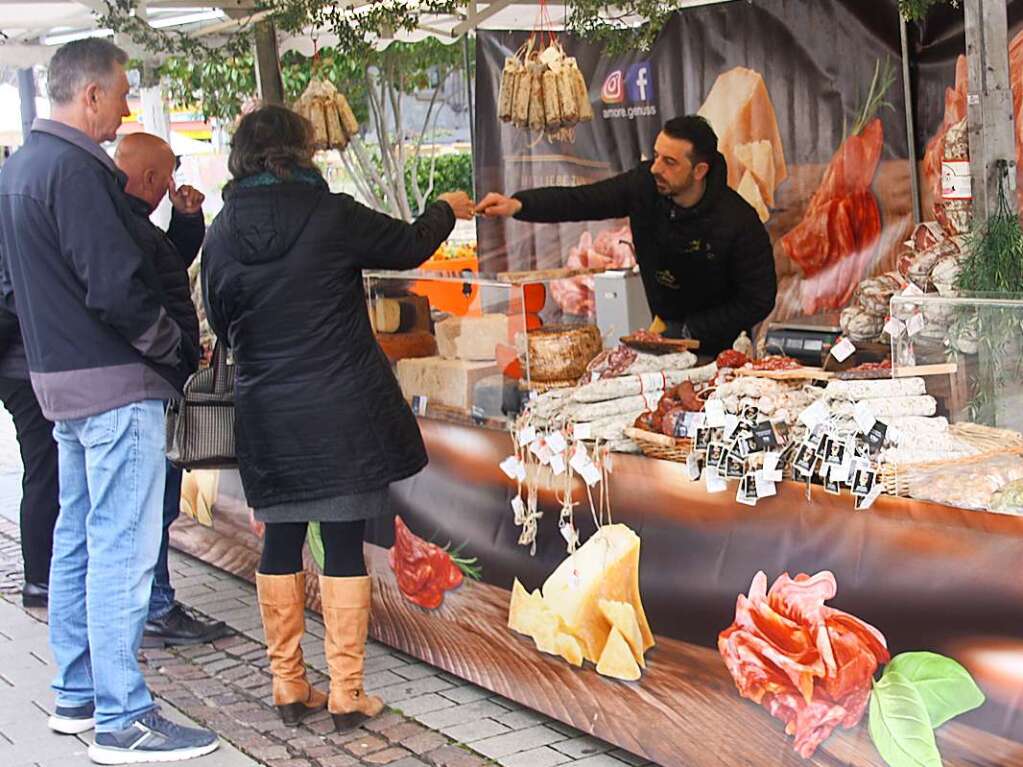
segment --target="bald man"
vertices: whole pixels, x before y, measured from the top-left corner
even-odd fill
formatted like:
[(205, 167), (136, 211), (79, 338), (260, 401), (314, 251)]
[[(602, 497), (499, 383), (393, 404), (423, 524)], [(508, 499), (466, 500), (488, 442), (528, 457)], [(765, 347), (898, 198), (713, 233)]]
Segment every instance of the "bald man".
[[(173, 176), (178, 161), (171, 148), (163, 139), (150, 134), (135, 133), (122, 137), (115, 154), (115, 163), (127, 177), (125, 191), (136, 215), (129, 228), (134, 239), (151, 258), (152, 265), (159, 276), (164, 308), (181, 330), (183, 364), (176, 371), (172, 384), (180, 391), (187, 377), (197, 370), (200, 353), (198, 321), (191, 294), (187, 270), (197, 256), (205, 234), (205, 225), (201, 208), (204, 196), (191, 186), (176, 187)], [(164, 500), (162, 541), (155, 571), (148, 615), (144, 630), (143, 647), (180, 646), (208, 642), (223, 636), (229, 631), (223, 622), (206, 623), (191, 615), (176, 601), (168, 570), (168, 545), (169, 527), (179, 514), (182, 472), (168, 462)], [(148, 218), (168, 193), (173, 206), (171, 221), (166, 234)]]

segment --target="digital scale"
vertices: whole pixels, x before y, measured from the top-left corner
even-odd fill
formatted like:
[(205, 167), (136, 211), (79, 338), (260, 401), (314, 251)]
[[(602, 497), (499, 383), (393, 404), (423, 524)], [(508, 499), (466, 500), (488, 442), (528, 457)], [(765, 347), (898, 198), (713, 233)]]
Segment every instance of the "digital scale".
[(783, 355), (792, 357), (809, 366), (820, 366), (830, 350), (842, 333), (837, 314), (827, 314), (808, 317), (796, 318), (790, 321), (769, 323), (765, 338), (765, 353)]

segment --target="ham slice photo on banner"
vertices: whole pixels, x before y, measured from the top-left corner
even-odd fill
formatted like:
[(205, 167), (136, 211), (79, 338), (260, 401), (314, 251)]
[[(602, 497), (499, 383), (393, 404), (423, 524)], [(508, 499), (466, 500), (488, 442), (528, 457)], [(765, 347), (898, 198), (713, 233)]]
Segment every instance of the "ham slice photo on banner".
[(882, 227), (880, 208), (872, 187), (884, 146), (884, 131), (878, 113), (883, 107), (892, 108), (884, 97), (896, 79), (890, 63), (878, 61), (866, 99), (853, 126), (828, 165), (821, 183), (811, 199), (801, 222), (781, 238), (784, 253), (802, 270), (803, 278), (799, 289), (803, 313), (810, 314), (840, 308), (848, 303), (856, 286), (873, 264), (877, 256)]
[[(587, 231), (582, 234), (578, 244), (571, 248), (565, 263), (566, 268), (632, 269), (636, 264), (635, 254), (630, 227), (626, 225), (603, 230), (595, 238)], [(581, 275), (555, 281), (550, 284), (552, 297), (565, 314), (590, 317), (595, 313), (594, 277), (590, 275)]]

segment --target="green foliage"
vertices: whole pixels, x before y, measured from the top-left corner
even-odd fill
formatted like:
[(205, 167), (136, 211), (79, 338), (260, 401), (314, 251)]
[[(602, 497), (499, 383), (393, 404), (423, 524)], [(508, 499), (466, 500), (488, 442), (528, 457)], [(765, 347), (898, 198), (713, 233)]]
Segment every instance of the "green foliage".
[(944, 3), (950, 4), (954, 7), (958, 7), (960, 0), (899, 0), (899, 9), (903, 17), (910, 21), (918, 21), (923, 19), (929, 13), (933, 6)]
[(985, 697), (966, 669), (954, 659), (931, 652), (907, 652), (896, 656), (888, 666), (887, 673), (898, 673), (915, 686), (924, 704), (932, 727), (936, 728), (953, 718), (978, 707), (984, 703)]
[(184, 108), (195, 107), (208, 119), (233, 120), (240, 112), (242, 104), (256, 93), (255, 69), (251, 54), (247, 53), (232, 57), (192, 58), (184, 55), (171, 57), (165, 60), (158, 71), (171, 103)]
[(873, 687), (869, 705), (869, 732), (875, 745), (889, 767), (941, 767), (942, 763), (925, 705), (916, 687), (899, 673), (888, 671)]
[[(437, 156), (435, 165), (433, 190), (426, 199), (427, 204), (436, 200), (438, 195), (453, 191), (465, 191), (472, 196), (472, 156), (469, 152)], [(425, 194), (429, 186), (430, 166), (430, 158), (424, 156), (418, 166), (419, 189)], [(416, 199), (413, 183), (413, 175), (414, 165), (409, 165), (405, 170), (407, 192), (410, 200)]]

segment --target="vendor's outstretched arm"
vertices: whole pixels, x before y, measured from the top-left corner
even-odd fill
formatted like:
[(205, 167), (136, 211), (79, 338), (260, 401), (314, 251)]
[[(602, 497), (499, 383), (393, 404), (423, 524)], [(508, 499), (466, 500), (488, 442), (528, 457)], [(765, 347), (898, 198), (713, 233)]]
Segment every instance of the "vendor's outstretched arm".
[(573, 187), (550, 187), (521, 191), (510, 197), (494, 193), (487, 194), (477, 208), (477, 212), (488, 217), (514, 217), (520, 220), (534, 222), (559, 222), (613, 219), (628, 217), (633, 203), (637, 200), (635, 174), (644, 171), (637, 169), (596, 183)]

